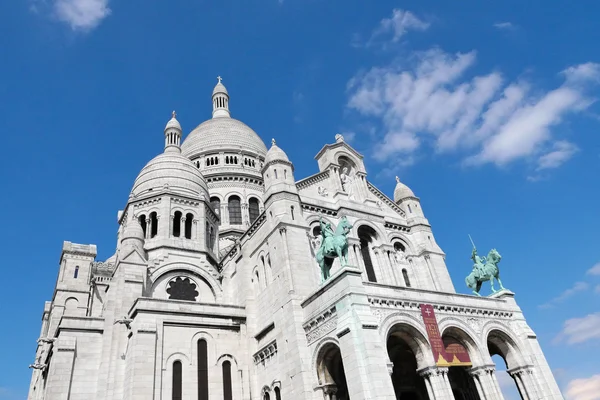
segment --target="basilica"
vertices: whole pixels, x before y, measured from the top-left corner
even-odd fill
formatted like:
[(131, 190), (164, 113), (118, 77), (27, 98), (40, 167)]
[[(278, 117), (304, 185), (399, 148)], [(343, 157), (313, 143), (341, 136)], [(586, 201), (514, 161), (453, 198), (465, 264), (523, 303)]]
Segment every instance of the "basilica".
[[(370, 183), (363, 157), (338, 134), (316, 151), (317, 174), (298, 179), (287, 153), (273, 139), (268, 147), (249, 126), (231, 116), (229, 95), (220, 78), (212, 93), (212, 118), (196, 126), (182, 142), (183, 131), (174, 113), (164, 129), (164, 151), (149, 161), (136, 178), (122, 210), (117, 213), (116, 251), (108, 260), (96, 260), (97, 246), (64, 241), (55, 289), (43, 308), (41, 331), (31, 369), (30, 400), (408, 400), (503, 400), (493, 356), (500, 355), (523, 400), (563, 398), (533, 330), (529, 326), (511, 291), (504, 289), (486, 297), (457, 293), (445, 265), (445, 255), (436, 240), (416, 194), (399, 179), (391, 197)], [(344, 257), (324, 256), (324, 239), (338, 238)], [(328, 262), (327, 274), (320, 268)]]

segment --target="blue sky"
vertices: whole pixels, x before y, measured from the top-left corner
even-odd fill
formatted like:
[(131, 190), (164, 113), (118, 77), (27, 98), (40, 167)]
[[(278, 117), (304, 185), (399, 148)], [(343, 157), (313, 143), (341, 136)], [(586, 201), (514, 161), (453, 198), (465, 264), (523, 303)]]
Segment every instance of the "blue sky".
[(397, 175), (419, 195), (458, 291), (467, 293), (462, 279), (471, 270), (469, 233), (483, 253), (495, 246), (503, 256), (501, 267), (504, 285), (514, 291), (564, 392), (574, 400), (600, 399), (600, 367), (591, 354), (600, 354), (600, 257), (598, 253), (600, 133), (600, 65), (598, 16), (600, 5), (592, 1), (505, 1), (501, 2), (424, 0), (419, 2), (370, 1), (277, 0), (148, 2), (140, 0), (23, 0), (0, 2), (1, 30), (0, 96), (4, 99), (0, 119), (5, 155), (0, 159), (3, 267), (4, 286), (0, 294), (0, 315), (9, 328), (1, 329), (0, 400), (25, 398), (44, 301), (51, 299), (63, 240), (98, 244), (100, 261), (112, 255), (116, 245), (117, 213), (125, 204), (134, 179), (144, 164), (163, 149), (162, 130), (174, 108), (186, 133), (211, 116), (210, 93), (220, 74), (231, 95), (232, 115), (253, 127), (267, 143), (273, 136), (294, 162), (297, 180), (318, 171), (313, 156), (340, 131), (366, 158), (369, 179), (391, 196)]

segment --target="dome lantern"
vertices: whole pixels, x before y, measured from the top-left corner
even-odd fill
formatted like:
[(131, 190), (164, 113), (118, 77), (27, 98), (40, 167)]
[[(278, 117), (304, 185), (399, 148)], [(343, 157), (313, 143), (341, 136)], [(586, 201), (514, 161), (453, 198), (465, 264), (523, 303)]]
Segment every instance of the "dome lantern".
[(230, 117), (229, 106), (229, 96), (226, 88), (222, 83), (222, 78), (219, 76), (217, 76), (218, 82), (213, 91), (212, 97), (213, 107), (213, 112), (212, 114), (213, 118), (226, 117)]
[(399, 177), (396, 176), (396, 181), (397, 183), (394, 192), (394, 202), (398, 203), (399, 202), (406, 198), (411, 197), (415, 197), (415, 196), (412, 190), (406, 185), (400, 181)]
[(176, 113), (177, 112), (173, 111), (171, 120), (167, 124), (164, 131), (165, 137), (165, 152), (176, 152), (181, 153), (181, 149), (180, 147), (182, 132), (181, 126), (176, 117)]

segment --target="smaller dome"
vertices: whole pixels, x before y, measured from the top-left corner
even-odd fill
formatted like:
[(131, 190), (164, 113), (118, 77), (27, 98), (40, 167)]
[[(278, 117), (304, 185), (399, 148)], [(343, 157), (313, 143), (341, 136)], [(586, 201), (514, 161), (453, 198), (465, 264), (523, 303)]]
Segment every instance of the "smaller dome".
[(279, 147), (276, 144), (275, 139), (272, 139), (272, 145), (270, 149), (268, 151), (265, 158), (265, 165), (269, 164), (270, 162), (279, 161), (283, 161), (289, 163), (290, 163), (289, 159), (285, 152)]
[(134, 198), (143, 195), (149, 194), (153, 191), (159, 191), (167, 189), (173, 192), (197, 198), (203, 195), (208, 199), (208, 189), (207, 184), (202, 174), (192, 162), (186, 157), (179, 153), (171, 152), (166, 152), (157, 156), (149, 162), (141, 171), (135, 181), (131, 193)]
[(407, 186), (401, 182), (400, 181), (398, 177), (396, 177), (397, 184), (395, 189), (394, 192), (394, 202), (398, 202), (408, 197), (415, 197), (415, 196), (412, 190)]
[(173, 128), (177, 129), (181, 131), (182, 129), (180, 124), (176, 118), (176, 114), (173, 110), (172, 117), (168, 122), (165, 128), (165, 132), (166, 131), (169, 129)]
[(217, 76), (218, 82), (214, 88), (213, 91), (212, 95), (214, 96), (214, 95), (219, 93), (223, 93), (228, 95), (227, 89), (225, 87), (222, 83), (222, 78), (219, 76), (218, 78)]
[(144, 233), (142, 228), (139, 222), (134, 220), (130, 220), (126, 225), (123, 231), (121, 241), (128, 239), (133, 239), (144, 240)]

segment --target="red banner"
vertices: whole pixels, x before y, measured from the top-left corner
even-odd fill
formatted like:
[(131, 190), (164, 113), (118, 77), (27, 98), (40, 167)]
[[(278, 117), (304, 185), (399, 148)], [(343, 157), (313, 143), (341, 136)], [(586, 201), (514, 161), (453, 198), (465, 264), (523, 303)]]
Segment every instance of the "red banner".
[(422, 316), (431, 346), (435, 362), (437, 366), (471, 366), (472, 364), (468, 353), (464, 346), (453, 339), (449, 338), (444, 342), (440, 333), (434, 311), (433, 306), (428, 304), (421, 304), (420, 307)]

